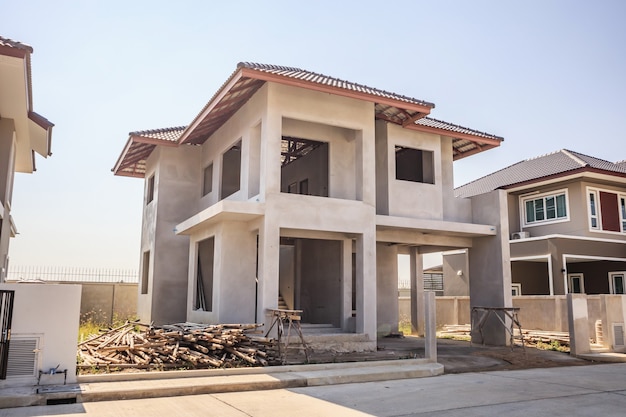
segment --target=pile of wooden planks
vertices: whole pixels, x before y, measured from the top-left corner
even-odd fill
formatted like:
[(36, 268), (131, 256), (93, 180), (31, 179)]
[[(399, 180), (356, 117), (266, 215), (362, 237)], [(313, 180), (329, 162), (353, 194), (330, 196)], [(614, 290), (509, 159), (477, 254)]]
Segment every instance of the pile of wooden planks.
[(218, 368), (252, 366), (264, 366), (277, 363), (276, 344), (273, 339), (249, 336), (261, 326), (256, 324), (231, 324), (209, 325), (186, 323), (156, 327), (139, 323), (127, 322), (125, 324), (78, 344), (78, 360), (80, 368), (155, 368), (159, 369), (172, 368)]

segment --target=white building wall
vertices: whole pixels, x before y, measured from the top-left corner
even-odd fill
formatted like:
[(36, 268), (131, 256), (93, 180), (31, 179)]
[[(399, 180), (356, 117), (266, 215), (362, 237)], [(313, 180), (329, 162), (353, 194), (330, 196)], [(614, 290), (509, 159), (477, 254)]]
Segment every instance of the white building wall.
[[(39, 340), (37, 360), (33, 375), (28, 377), (9, 377), (5, 381), (0, 380), (0, 387), (36, 385), (39, 370), (47, 371), (58, 366), (59, 371), (67, 370), (67, 383), (76, 383), (76, 358), (79, 324), (81, 296), (81, 286), (64, 284), (0, 284), (0, 290), (11, 290), (15, 291), (11, 338), (15, 340), (19, 338), (35, 338)], [(54, 375), (42, 375), (40, 384), (63, 384), (63, 373)]]

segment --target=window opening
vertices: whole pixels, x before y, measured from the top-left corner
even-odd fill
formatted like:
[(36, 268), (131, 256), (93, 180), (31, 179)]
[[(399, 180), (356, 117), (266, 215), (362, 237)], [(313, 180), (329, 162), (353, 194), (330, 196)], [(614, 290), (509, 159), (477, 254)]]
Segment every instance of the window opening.
[(146, 205), (153, 201), (154, 195), (155, 176), (153, 175), (151, 176), (150, 176), (147, 182)]
[(281, 142), (281, 192), (296, 194), (328, 197), (329, 165), (329, 143), (318, 141), (287, 136), (283, 136)]
[(213, 289), (214, 250), (214, 236), (199, 242), (197, 247), (198, 252), (197, 259), (196, 284), (196, 288), (194, 304), (196, 310), (208, 311), (212, 311)]
[(208, 166), (204, 168), (203, 179), (203, 196), (204, 196), (212, 192), (213, 172), (213, 164), (209, 164)]
[(432, 151), (421, 150), (399, 146), (395, 146), (396, 180), (402, 180), (423, 183), (434, 184), (434, 160)]
[(221, 199), (227, 198), (229, 196), (240, 190), (241, 166), (241, 141), (239, 141), (227, 151), (223, 154), (222, 159), (221, 197)]
[(141, 294), (148, 294), (149, 267), (150, 269), (150, 250), (143, 253), (142, 267), (141, 290)]

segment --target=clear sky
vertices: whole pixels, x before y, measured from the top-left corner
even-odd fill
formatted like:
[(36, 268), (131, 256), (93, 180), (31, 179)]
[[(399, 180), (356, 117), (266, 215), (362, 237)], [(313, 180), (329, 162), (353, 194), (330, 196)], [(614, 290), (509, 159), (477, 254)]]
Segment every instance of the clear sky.
[(188, 124), (241, 61), (294, 66), (436, 103), (432, 117), (505, 137), (502, 147), (455, 162), (455, 184), (460, 185), (518, 161), (565, 148), (613, 161), (626, 159), (626, 135), (623, 129), (626, 107), (626, 0), (570, 1), (482, 1), (276, 1), (38, 1), (1, 1), (0, 35), (33, 45), (32, 67), (35, 110), (53, 122), (53, 157), (37, 159), (37, 173), (16, 175), (12, 209), (19, 234), (10, 244), (10, 264), (138, 268), (143, 188), (143, 180), (113, 176), (111, 171), (131, 131)]

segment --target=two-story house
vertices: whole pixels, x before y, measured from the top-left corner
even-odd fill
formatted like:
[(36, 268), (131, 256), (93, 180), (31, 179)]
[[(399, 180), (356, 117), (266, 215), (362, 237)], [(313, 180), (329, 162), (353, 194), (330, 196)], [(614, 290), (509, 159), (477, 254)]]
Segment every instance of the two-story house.
[(512, 290), (518, 295), (556, 295), (570, 293), (605, 294), (625, 294), (626, 280), (626, 162), (614, 163), (564, 149), (557, 152), (522, 161), (457, 188), (456, 194), (461, 197), (471, 197), (497, 189), (504, 189), (508, 195), (508, 214), (512, 276)]
[(17, 233), (11, 214), (11, 203), (15, 172), (30, 173), (35, 172), (35, 152), (44, 157), (51, 155), (51, 133), (53, 124), (33, 111), (30, 56), (33, 50), (30, 46), (4, 37), (0, 37), (0, 224), (0, 283), (5, 281), (8, 265), (9, 239)]
[(427, 117), (435, 105), (431, 103), (296, 68), (242, 62), (188, 126), (133, 132), (113, 169), (114, 174), (145, 179), (138, 314), (144, 320), (159, 324), (179, 321), (269, 323), (268, 309), (282, 306), (303, 310), (303, 323), (332, 325), (337, 331), (359, 335), (373, 348), (377, 335), (398, 330), (397, 254), (411, 253), (414, 323), (418, 329), (423, 287), (421, 255), (428, 252), (470, 247), (476, 278), (476, 303), (511, 304), (508, 269), (508, 229), (501, 229), (503, 192), (471, 199), (453, 197), (453, 161), (500, 145), (502, 138)]

